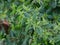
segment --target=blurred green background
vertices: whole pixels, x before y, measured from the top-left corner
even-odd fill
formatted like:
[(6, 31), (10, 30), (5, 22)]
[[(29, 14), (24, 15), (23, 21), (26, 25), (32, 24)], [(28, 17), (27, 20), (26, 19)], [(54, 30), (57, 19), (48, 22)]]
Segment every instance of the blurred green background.
[(9, 34), (5, 36), (4, 31), (0, 31), (0, 38), (1, 42), (0, 40), (0, 45), (60, 45), (60, 0), (0, 0), (0, 20), (4, 20), (5, 19), (10, 23)]

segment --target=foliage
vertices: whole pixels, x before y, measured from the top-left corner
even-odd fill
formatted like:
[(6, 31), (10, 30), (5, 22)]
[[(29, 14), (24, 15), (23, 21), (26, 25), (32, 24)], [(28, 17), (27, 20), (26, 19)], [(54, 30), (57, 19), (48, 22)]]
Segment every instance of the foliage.
[(4, 40), (5, 41), (5, 45), (60, 45), (60, 0), (0, 0), (0, 19), (4, 19), (8, 20), (9, 24), (10, 22), (10, 26), (9, 31), (10, 29), (8, 36), (7, 34), (5, 38), (5, 34), (3, 30), (2, 33), (0, 30), (1, 34), (0, 32), (0, 40)]

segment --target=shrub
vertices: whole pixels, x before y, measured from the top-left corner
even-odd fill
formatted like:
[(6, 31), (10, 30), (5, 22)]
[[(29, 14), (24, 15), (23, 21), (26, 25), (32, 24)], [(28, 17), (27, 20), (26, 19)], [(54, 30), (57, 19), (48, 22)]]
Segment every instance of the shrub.
[(4, 42), (2, 43), (6, 43), (3, 45), (60, 45), (60, 27), (59, 29), (60, 25), (60, 0), (0, 0), (0, 19), (4, 20), (5, 19), (9, 22), (10, 26), (9, 30), (9, 34), (7, 35), (5, 34), (4, 29), (1, 31), (0, 30), (1, 34), (0, 32), (0, 38), (1, 40), (4, 39)]

